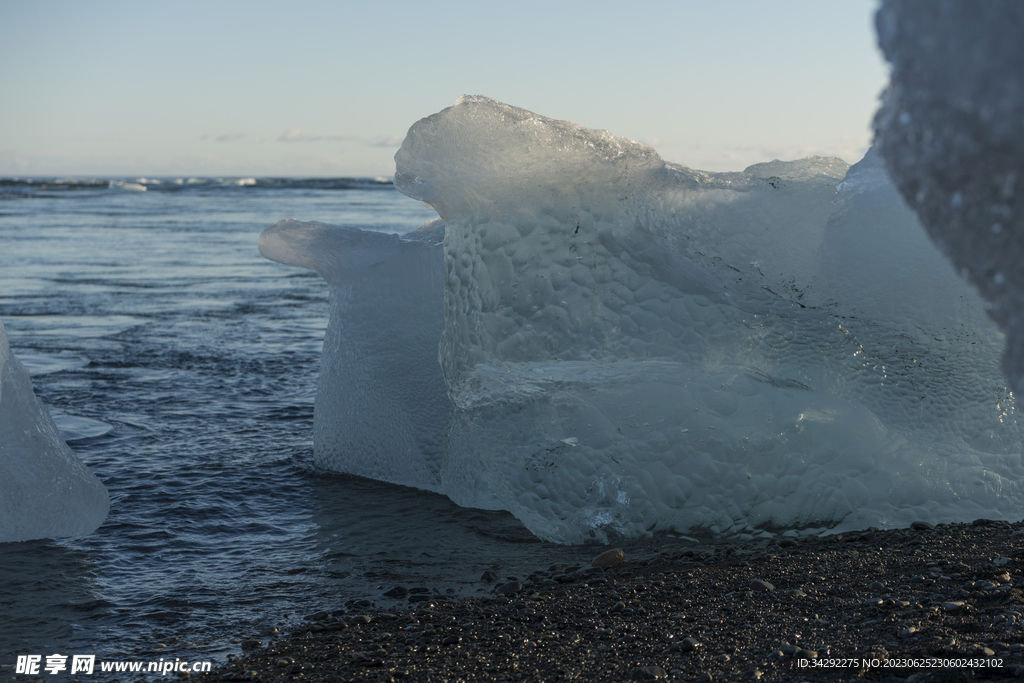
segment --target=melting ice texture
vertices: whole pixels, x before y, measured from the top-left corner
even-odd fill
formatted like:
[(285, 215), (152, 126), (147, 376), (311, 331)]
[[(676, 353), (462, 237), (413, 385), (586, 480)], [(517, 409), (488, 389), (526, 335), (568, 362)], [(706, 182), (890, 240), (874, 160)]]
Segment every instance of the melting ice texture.
[(396, 187), (435, 208), (443, 220), (403, 238), (283, 220), (261, 236), (261, 250), (268, 258), (316, 269), (330, 282), (335, 296), (316, 403), (315, 446), (318, 461), (327, 467), (443, 492), (460, 505), (507, 508), (540, 538), (565, 543), (699, 529), (727, 532), (759, 527), (830, 527), (836, 530), (1013, 514), (1024, 512), (1021, 420), (997, 363), (1002, 336), (987, 317), (977, 293), (955, 275), (894, 189), (873, 152), (851, 169), (839, 159), (814, 158), (752, 166), (742, 173), (708, 173), (665, 162), (649, 146), (479, 97), (462, 97), (454, 106), (414, 124), (397, 156)]
[(269, 259), (318, 271), (331, 285), (332, 308), (323, 351), (314, 415), (314, 460), (323, 468), (439, 492), (442, 488), (440, 472), (449, 406), (445, 384), (436, 358), (442, 325), (443, 269), (440, 247), (445, 228), (439, 222), (402, 237), (352, 228), (284, 220), (265, 230), (259, 240), (259, 252)]
[(7, 542), (90, 534), (103, 523), (109, 510), (109, 498), (106, 488), (66, 444), (48, 411), (34, 395), (27, 371), (10, 350), (3, 326), (0, 322), (0, 542)]

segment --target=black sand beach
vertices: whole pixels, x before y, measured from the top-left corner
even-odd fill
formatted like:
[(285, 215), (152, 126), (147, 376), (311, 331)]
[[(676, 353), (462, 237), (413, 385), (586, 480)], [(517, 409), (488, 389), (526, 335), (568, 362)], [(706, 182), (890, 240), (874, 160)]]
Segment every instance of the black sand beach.
[(208, 675), (193, 677), (203, 681), (492, 681), (496, 682), (669, 680), (686, 681), (958, 681), (1024, 677), (1024, 522), (978, 520), (972, 523), (868, 531), (801, 539), (781, 537), (743, 542), (668, 545), (644, 558), (630, 557), (614, 568), (541, 566), (531, 576), (489, 576), (487, 597), (453, 601), (406, 586), (394, 586), (391, 597), (408, 590), (408, 607), (383, 611), (367, 605), (324, 606), (324, 610), (276, 633), (255, 634), (238, 644), (243, 654)]

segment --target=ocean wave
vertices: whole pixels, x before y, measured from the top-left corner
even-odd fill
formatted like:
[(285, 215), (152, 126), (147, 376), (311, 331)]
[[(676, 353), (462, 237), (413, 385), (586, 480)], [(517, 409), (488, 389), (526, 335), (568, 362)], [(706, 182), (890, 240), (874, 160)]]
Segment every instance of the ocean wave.
[(392, 179), (381, 177), (298, 178), (218, 177), (149, 177), (121, 178), (107, 177), (100, 178), (50, 177), (37, 177), (31, 178), (8, 177), (0, 179), (0, 191), (16, 196), (42, 192), (51, 193), (65, 191), (98, 190), (112, 189), (175, 192), (200, 189), (204, 191), (217, 190), (234, 190), (240, 188), (254, 188), (264, 190), (356, 190), (389, 189), (393, 187)]

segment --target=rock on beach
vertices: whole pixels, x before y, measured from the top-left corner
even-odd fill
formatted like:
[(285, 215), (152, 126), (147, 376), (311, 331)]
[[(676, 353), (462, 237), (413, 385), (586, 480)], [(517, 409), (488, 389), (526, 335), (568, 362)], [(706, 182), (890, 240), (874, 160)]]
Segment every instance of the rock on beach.
[(605, 552), (597, 556), (592, 562), (592, 566), (603, 568), (615, 567), (621, 565), (625, 560), (625, 554), (622, 549), (616, 548)]

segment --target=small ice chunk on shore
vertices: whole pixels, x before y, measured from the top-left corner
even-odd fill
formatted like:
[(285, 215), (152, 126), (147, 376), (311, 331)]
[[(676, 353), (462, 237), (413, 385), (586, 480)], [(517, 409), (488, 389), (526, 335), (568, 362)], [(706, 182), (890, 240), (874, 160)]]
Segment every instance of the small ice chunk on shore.
[(7, 542), (83, 535), (91, 533), (103, 523), (109, 511), (109, 496), (103, 484), (69, 448), (47, 410), (33, 393), (28, 372), (10, 350), (2, 322), (0, 322), (0, 542)]

